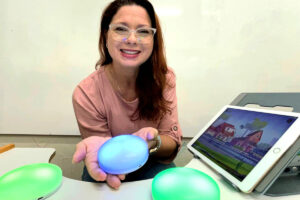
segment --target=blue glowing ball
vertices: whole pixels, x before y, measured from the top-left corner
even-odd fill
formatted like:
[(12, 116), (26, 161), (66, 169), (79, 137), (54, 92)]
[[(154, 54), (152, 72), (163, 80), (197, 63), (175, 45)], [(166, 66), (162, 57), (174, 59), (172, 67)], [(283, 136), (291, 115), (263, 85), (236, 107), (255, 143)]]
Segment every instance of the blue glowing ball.
[(112, 138), (108, 140), (99, 148), (98, 153), (98, 162), (101, 169), (110, 174), (126, 174), (134, 171), (138, 169), (144, 165), (148, 159), (149, 156), (148, 145), (145, 140), (140, 137), (133, 135), (121, 135)]

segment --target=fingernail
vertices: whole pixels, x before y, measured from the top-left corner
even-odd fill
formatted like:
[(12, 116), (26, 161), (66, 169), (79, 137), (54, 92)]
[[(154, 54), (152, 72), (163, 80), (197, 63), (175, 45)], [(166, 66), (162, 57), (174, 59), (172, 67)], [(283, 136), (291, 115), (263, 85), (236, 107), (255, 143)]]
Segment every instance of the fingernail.
[(147, 135), (147, 139), (151, 140), (152, 138), (153, 140), (153, 137), (151, 133), (148, 133)]

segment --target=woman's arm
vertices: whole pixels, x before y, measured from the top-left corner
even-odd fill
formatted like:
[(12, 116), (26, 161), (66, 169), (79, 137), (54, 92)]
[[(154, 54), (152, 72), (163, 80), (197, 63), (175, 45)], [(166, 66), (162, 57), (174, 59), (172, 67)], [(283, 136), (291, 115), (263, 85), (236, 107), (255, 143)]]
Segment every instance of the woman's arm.
[[(97, 181), (106, 181), (108, 185), (117, 190), (121, 184), (121, 180), (125, 180), (125, 175), (113, 175), (107, 174), (99, 167), (97, 155), (98, 150), (102, 145), (106, 141), (111, 138), (111, 135), (107, 125), (107, 121), (99, 109), (95, 109), (97, 102), (94, 98), (93, 91), (87, 89), (83, 86), (79, 86), (74, 90), (72, 100), (75, 114), (78, 124), (81, 135), (83, 140), (76, 145), (76, 150), (73, 156), (72, 163), (78, 163), (84, 161), (87, 168), (88, 172), (93, 179)], [(91, 88), (92, 84), (90, 84), (89, 89)]]
[(160, 136), (161, 140), (161, 145), (157, 152), (154, 153), (154, 156), (157, 157), (164, 158), (168, 158), (173, 154), (177, 148), (177, 143), (172, 138), (167, 135), (162, 135)]

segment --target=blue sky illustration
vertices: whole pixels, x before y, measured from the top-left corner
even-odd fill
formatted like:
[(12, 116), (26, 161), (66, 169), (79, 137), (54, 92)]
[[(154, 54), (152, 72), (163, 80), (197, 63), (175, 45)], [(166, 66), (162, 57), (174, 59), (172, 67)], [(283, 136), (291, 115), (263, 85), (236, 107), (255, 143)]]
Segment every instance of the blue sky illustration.
[[(247, 123), (251, 124), (257, 117), (260, 121), (265, 121), (269, 124), (260, 130), (263, 130), (263, 135), (259, 143), (267, 143), (269, 144), (280, 138), (285, 132), (293, 123), (297, 118), (298, 117), (294, 117), (282, 115), (267, 113), (258, 112), (245, 110), (234, 109), (232, 108), (228, 108), (223, 112), (231, 116), (226, 120), (225, 120), (218, 118), (213, 124), (213, 126), (216, 126), (224, 122), (234, 125), (236, 130), (234, 137), (241, 137), (245, 131), (245, 129), (241, 129), (241, 125), (246, 125)], [(248, 132), (247, 134), (251, 133), (252, 132)]]

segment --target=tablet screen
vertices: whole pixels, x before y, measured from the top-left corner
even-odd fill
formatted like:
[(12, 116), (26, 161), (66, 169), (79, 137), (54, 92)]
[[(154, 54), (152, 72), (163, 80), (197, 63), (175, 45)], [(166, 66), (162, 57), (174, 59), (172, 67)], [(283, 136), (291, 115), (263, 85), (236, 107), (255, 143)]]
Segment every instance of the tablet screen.
[(212, 161), (239, 180), (242, 181), (264, 156), (293, 123), (296, 121), (297, 117), (275, 114), (244, 110), (233, 108), (227, 108), (192, 145), (196, 150), (205, 155)]

